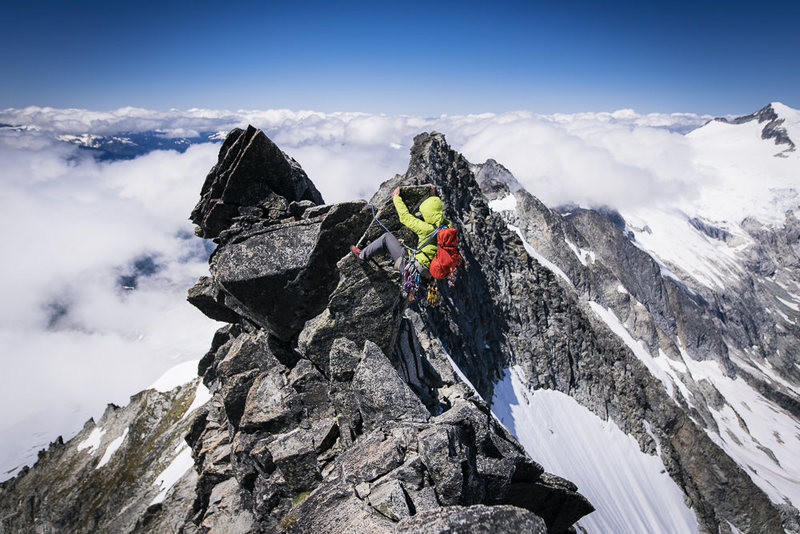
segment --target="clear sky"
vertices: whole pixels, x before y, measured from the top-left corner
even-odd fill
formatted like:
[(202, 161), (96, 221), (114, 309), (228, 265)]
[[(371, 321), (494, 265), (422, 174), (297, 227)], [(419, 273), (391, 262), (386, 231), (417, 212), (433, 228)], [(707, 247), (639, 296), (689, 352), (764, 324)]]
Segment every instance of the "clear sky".
[(780, 0), (766, 4), (751, 2), (583, 2), (276, 2), (205, 1), (183, 2), (44, 2), (33, 0), (7, 4), (0, 15), (6, 44), (0, 58), (0, 108), (34, 105), (104, 110), (127, 106), (161, 109), (175, 108), (262, 109), (282, 108), (429, 115), (495, 112), (524, 109), (542, 113), (635, 109), (640, 112), (692, 112), (718, 115), (749, 113), (775, 100), (800, 108), (800, 2)]

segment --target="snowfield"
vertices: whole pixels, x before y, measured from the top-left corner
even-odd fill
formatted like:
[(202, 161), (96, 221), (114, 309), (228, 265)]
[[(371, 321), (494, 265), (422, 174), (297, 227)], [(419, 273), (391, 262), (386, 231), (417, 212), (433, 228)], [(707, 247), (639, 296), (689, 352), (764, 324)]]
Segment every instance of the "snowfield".
[(581, 519), (578, 524), (591, 533), (634, 533), (654, 532), (697, 533), (698, 527), (694, 513), (685, 505), (682, 491), (668, 475), (660, 458), (642, 453), (635, 439), (621, 431), (612, 421), (603, 421), (566, 394), (549, 390), (532, 390), (525, 386), (521, 367), (506, 369), (503, 381), (496, 383), (492, 411), (520, 441), (528, 453), (548, 471), (576, 483), (578, 490), (595, 506), (596, 511)]

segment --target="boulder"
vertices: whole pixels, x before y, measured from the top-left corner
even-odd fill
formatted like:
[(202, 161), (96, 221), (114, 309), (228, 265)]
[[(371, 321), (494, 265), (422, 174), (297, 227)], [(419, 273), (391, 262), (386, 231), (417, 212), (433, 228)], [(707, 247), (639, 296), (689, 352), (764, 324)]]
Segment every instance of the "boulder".
[(351, 386), (357, 398), (366, 429), (375, 428), (388, 421), (407, 421), (424, 422), (429, 419), (430, 414), (420, 399), (401, 378), (379, 347), (369, 340), (364, 345), (363, 356), (355, 371)]
[(289, 533), (318, 533), (386, 534), (393, 533), (395, 523), (380, 514), (356, 496), (353, 490), (334, 483), (326, 483), (297, 504), (281, 521), (278, 525), (281, 531)]
[(519, 533), (534, 534), (545, 534), (549, 532), (543, 520), (530, 512), (513, 506), (494, 506), (477, 505), (468, 507), (460, 506), (450, 506), (422, 512), (400, 522), (397, 527), (397, 533), (432, 534), (454, 534), (464, 532), (469, 532), (473, 534)]

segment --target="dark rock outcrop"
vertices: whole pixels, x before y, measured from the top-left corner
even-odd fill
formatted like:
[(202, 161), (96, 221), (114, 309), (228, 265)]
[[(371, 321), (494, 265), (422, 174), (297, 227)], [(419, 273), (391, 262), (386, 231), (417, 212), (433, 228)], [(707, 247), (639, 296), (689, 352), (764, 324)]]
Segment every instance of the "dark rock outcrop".
[(240, 217), (260, 218), (266, 214), (266, 220), (277, 220), (296, 215), (297, 209), (291, 203), (314, 205), (323, 203), (322, 197), (296, 161), (286, 155), (261, 131), (250, 126), (245, 130), (236, 128), (230, 132), (223, 143), (218, 164), (214, 166), (208, 175), (201, 191), (201, 200), (192, 212), (191, 220), (198, 225), (197, 234), (202, 237), (211, 238), (218, 237), (223, 230), (229, 230), (234, 220)]

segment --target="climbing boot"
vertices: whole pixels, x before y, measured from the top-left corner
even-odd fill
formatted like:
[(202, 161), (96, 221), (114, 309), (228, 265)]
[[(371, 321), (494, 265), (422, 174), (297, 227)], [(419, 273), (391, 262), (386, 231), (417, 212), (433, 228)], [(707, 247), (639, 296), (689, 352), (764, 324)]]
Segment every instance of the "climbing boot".
[(352, 253), (356, 258), (359, 262), (363, 263), (366, 260), (364, 260), (360, 257), (361, 253), (361, 250), (354, 245), (350, 247), (350, 249)]

